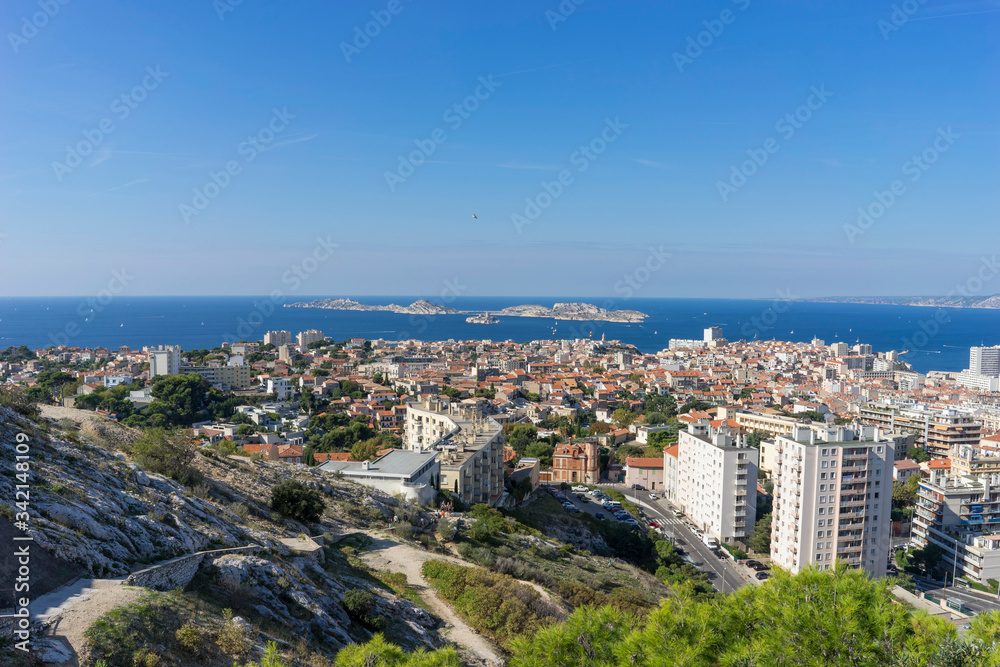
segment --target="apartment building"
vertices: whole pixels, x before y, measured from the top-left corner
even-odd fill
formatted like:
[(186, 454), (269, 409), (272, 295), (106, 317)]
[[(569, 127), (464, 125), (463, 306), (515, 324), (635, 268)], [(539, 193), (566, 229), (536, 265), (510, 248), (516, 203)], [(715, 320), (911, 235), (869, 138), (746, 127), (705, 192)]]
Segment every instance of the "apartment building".
[(324, 340), (326, 338), (321, 330), (311, 329), (306, 331), (298, 333), (296, 339), (297, 345), (300, 347), (306, 347), (311, 343)]
[(744, 542), (755, 522), (758, 450), (747, 445), (745, 437), (739, 435), (723, 422), (717, 429), (706, 419), (701, 419), (679, 432), (677, 464), (677, 496), (679, 507), (701, 529), (724, 543)]
[(969, 476), (950, 474), (931, 480), (922, 480), (919, 487), (916, 513), (913, 520), (912, 545), (921, 549), (933, 543), (942, 549), (942, 563), (948, 565), (957, 577), (967, 577), (985, 585), (989, 579), (1000, 579), (1000, 534), (993, 534), (1000, 521), (1000, 479), (997, 475)]
[(213, 385), (228, 390), (248, 390), (253, 386), (251, 376), (251, 369), (247, 366), (186, 366), (179, 369), (183, 373), (192, 373), (200, 375)]
[(452, 491), (467, 505), (481, 503), (497, 505), (502, 502), (504, 492), (502, 427), (494, 420), (477, 408), (453, 403), (446, 400), (428, 397), (421, 402), (412, 402), (407, 405), (404, 448), (415, 451), (436, 451), (440, 453), (440, 488)]
[(1000, 346), (994, 346), (990, 347), (970, 347), (970, 363), (969, 370), (973, 373), (979, 375), (983, 375), (996, 377), (1000, 376)]
[(914, 434), (914, 445), (925, 448), (932, 456), (948, 457), (957, 445), (975, 445), (979, 442), (982, 426), (971, 415), (948, 409), (931, 408), (921, 405), (908, 408), (882, 404), (871, 404), (860, 409), (860, 420), (864, 423), (877, 426), (886, 430)]
[(832, 427), (819, 434), (808, 428), (797, 428), (791, 437), (777, 436), (771, 552), (773, 561), (794, 574), (811, 565), (827, 571), (838, 562), (864, 570), (874, 577), (885, 576), (890, 541), (891, 503), (894, 457), (894, 444), (873, 427), (863, 427), (858, 437), (853, 430), (845, 427)]
[(149, 370), (149, 378), (164, 375), (178, 375), (180, 367), (181, 351), (180, 346), (165, 346), (161, 345), (156, 349), (150, 351), (148, 356), (150, 365)]
[(664, 448), (663, 479), (664, 483), (663, 488), (663, 495), (665, 500), (672, 505), (678, 506), (678, 483), (679, 467), (678, 462), (679, 446), (676, 444)]
[(290, 345), (292, 341), (292, 336), (291, 332), (282, 330), (283, 331), (270, 331), (265, 333), (264, 338), (264, 343), (274, 345), (276, 348), (282, 345)]

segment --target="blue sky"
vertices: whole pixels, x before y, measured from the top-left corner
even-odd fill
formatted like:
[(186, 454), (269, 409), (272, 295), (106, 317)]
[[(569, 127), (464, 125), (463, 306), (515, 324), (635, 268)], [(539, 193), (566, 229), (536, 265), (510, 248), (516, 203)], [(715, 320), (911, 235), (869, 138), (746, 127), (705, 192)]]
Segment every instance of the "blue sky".
[[(418, 0), (290, 3), (262, 0), (81, 2), (11, 0), (0, 7), (0, 113), (4, 135), (0, 155), (0, 293), (23, 296), (96, 294), (124, 269), (129, 294), (263, 294), (291, 287), (282, 277), (304, 263), (303, 294), (436, 294), (457, 283), (466, 295), (617, 296), (630, 275), (636, 297), (724, 297), (943, 294), (967, 280), (996, 251), (1000, 2), (912, 2), (910, 15), (886, 2), (759, 1), (655, 2), (612, 0), (437, 4)], [(857, 226), (859, 207), (878, 213), (878, 191), (889, 205), (864, 228)], [(731, 173), (754, 155), (744, 183)], [(413, 172), (398, 167), (415, 151)], [(925, 150), (934, 164), (912, 165)], [(532, 212), (525, 199), (548, 205)], [(982, 293), (1000, 292), (987, 281)]]

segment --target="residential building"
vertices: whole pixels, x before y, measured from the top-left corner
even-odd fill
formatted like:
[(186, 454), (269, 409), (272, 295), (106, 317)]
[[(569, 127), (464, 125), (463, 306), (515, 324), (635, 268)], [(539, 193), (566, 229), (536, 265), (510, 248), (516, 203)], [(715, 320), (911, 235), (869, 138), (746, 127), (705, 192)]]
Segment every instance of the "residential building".
[(970, 347), (970, 365), (968, 370), (977, 375), (983, 375), (996, 377), (1000, 376), (1000, 346), (994, 346), (990, 347)]
[(923, 448), (933, 456), (947, 457), (958, 444), (978, 445), (981, 433), (981, 424), (970, 415), (952, 409), (932, 408), (921, 405), (905, 408), (878, 403), (860, 408), (860, 418), (863, 423), (875, 425), (887, 430), (913, 434), (915, 445)]
[(723, 330), (719, 327), (710, 327), (704, 329), (704, 337), (703, 339), (705, 343), (709, 343), (716, 340), (723, 339)]
[(268, 378), (266, 382), (266, 393), (274, 393), (276, 401), (284, 401), (291, 397), (292, 391), (291, 382), (286, 378)]
[(292, 341), (292, 336), (291, 332), (282, 330), (283, 331), (270, 331), (265, 333), (264, 338), (264, 344), (270, 344), (277, 348), (283, 345), (290, 345)]
[(790, 437), (780, 436), (776, 439), (777, 463), (775, 467), (771, 554), (774, 562), (792, 573), (797, 573), (809, 565), (828, 571), (838, 562), (864, 570), (874, 577), (885, 576), (890, 541), (891, 505), (894, 453), (894, 444), (873, 427), (862, 428), (859, 439), (853, 430), (845, 427), (832, 427), (818, 434), (811, 429), (800, 427)]
[(723, 543), (732, 544), (745, 541), (755, 523), (758, 450), (747, 445), (745, 437), (738, 435), (724, 423), (717, 429), (706, 418), (688, 426), (688, 431), (680, 431), (678, 442), (678, 487), (677, 496), (682, 510), (699, 528)]
[(663, 467), (663, 491), (664, 499), (673, 506), (679, 506), (678, 497), (678, 483), (679, 467), (678, 462), (679, 446), (676, 444), (664, 448)]
[(530, 491), (532, 492), (538, 489), (540, 482), (540, 461), (536, 458), (521, 458), (514, 469), (509, 476), (510, 480), (516, 484), (521, 480), (527, 478), (530, 482)]
[(629, 489), (636, 485), (647, 491), (662, 491), (664, 484), (664, 460), (661, 456), (657, 458), (627, 457), (625, 463), (625, 484)]
[(970, 369), (966, 369), (957, 375), (956, 383), (960, 386), (985, 392), (993, 392), (1000, 391), (1000, 377), (992, 375), (978, 374)]
[(180, 346), (166, 346), (160, 345), (159, 348), (149, 351), (149, 378), (164, 375), (175, 375), (179, 374), (181, 354), (181, 350)]
[(918, 463), (911, 459), (903, 459), (894, 461), (893, 476), (894, 481), (905, 482), (911, 477), (915, 475), (920, 476), (920, 467)]
[(298, 333), (296, 339), (297, 345), (301, 348), (308, 346), (311, 343), (324, 340), (326, 338), (321, 330), (311, 329), (306, 331)]
[(421, 402), (412, 402), (407, 405), (404, 446), (411, 451), (435, 451), (440, 453), (440, 486), (457, 494), (461, 501), (469, 505), (480, 503), (499, 505), (502, 501), (504, 493), (502, 427), (477, 407), (465, 406), (442, 399), (428, 397)]
[(553, 463), (551, 473), (551, 480), (557, 482), (594, 484), (599, 481), (600, 473), (600, 465), (598, 443), (594, 440), (585, 440), (574, 442), (571, 438), (568, 443), (557, 444), (553, 456)]
[(388, 495), (402, 495), (407, 501), (428, 504), (436, 498), (439, 486), (442, 482), (438, 451), (410, 451), (393, 449), (372, 461), (351, 461), (329, 460), (319, 466), (321, 470), (368, 487), (376, 489)]
[(296, 355), (295, 349), (289, 344), (283, 344), (278, 347), (278, 360), (290, 365), (292, 364)]
[(996, 475), (970, 476), (951, 474), (933, 480), (922, 480), (919, 487), (916, 513), (914, 517), (911, 542), (914, 547), (923, 548), (932, 543), (942, 549), (941, 562), (958, 578), (967, 577), (978, 583), (985, 584), (991, 579), (1000, 579), (1000, 534), (994, 534), (996, 525), (1000, 523), (1000, 479)]
[(249, 366), (207, 366), (203, 367), (197, 366), (185, 366), (180, 369), (182, 373), (193, 373), (201, 376), (214, 386), (229, 390), (247, 390), (252, 387), (251, 370)]

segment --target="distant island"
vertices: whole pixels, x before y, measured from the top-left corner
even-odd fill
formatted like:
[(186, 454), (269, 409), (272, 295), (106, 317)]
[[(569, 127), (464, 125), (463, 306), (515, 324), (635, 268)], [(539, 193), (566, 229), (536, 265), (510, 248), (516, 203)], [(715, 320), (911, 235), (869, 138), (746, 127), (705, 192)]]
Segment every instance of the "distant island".
[[(505, 308), (494, 314), (502, 316), (544, 318), (563, 320), (594, 321), (604, 321), (626, 323), (636, 323), (644, 321), (649, 315), (635, 310), (618, 310), (610, 311), (588, 303), (557, 303), (550, 308), (538, 305), (522, 305)], [(382, 305), (372, 305), (364, 304), (352, 299), (340, 298), (331, 298), (305, 302), (300, 302), (284, 305), (293, 308), (314, 308), (374, 312), (391, 312), (399, 314), (438, 315), (450, 315), (479, 313), (483, 311), (462, 311), (445, 306), (432, 303), (424, 299), (418, 300), (408, 306), (401, 306), (396, 304)]]
[(807, 299), (806, 301), (826, 303), (846, 303), (932, 307), (1000, 309), (1000, 295), (984, 296), (957, 296), (921, 296), (899, 297), (831, 297)]

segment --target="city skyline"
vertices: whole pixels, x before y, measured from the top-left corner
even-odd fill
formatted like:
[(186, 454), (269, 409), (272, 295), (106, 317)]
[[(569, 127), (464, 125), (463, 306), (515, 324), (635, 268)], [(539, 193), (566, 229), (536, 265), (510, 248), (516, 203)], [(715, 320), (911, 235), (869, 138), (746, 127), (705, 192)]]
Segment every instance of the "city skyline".
[(674, 8), (594, 2), (448, 9), (398, 2), (288, 10), (275, 4), (223, 1), (190, 7), (77, 8), (61, 4), (42, 22), (38, 3), (19, 3), (0, 10), (7, 41), (2, 108), (12, 138), (0, 155), (0, 246), (6, 295), (31, 296), (94, 294), (121, 267), (135, 275), (127, 295), (257, 295), (281, 287), (284, 274), (322, 247), (327, 257), (311, 274), (307, 292), (320, 295), (436, 294), (449, 279), (467, 284), (470, 296), (615, 296), (620, 281), (655, 264), (636, 297), (767, 298), (793, 284), (799, 297), (945, 295), (994, 257), (989, 245), (968, 243), (992, 231), (990, 188), (997, 167), (995, 29), (1000, 10), (995, 2), (920, 4), (909, 14), (889, 3), (774, 7), (743, 0)]

